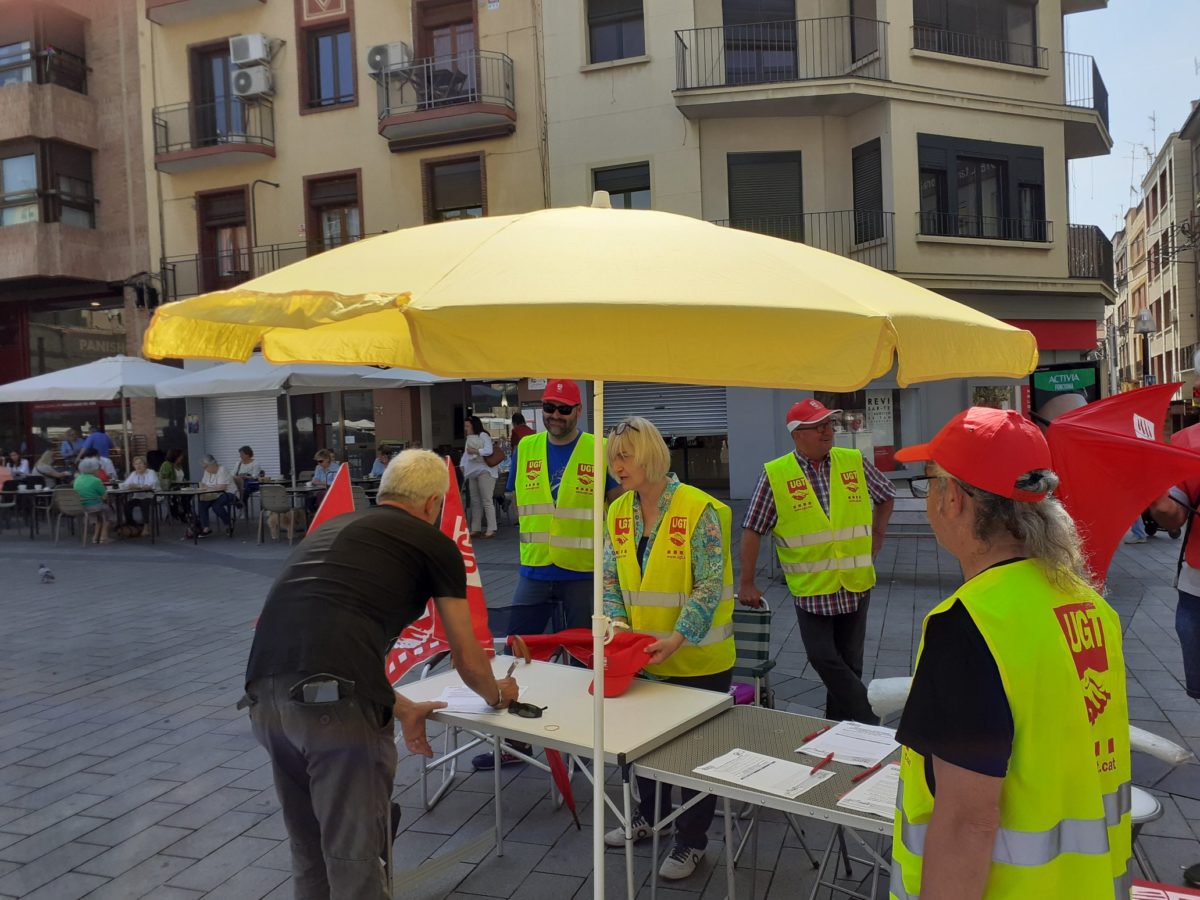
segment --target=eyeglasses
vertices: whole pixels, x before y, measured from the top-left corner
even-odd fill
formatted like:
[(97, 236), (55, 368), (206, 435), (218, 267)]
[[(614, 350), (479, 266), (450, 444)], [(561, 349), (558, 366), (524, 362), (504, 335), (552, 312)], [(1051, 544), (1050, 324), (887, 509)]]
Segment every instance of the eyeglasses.
[[(930, 476), (910, 479), (910, 488), (913, 496), (918, 499), (924, 499), (928, 497), (932, 483), (941, 479), (941, 476)], [(974, 488), (956, 479), (946, 478), (945, 480), (953, 481), (969, 496), (973, 497), (977, 496), (976, 492)]]
[(550, 402), (543, 402), (542, 407), (543, 413), (548, 415), (555, 413), (564, 416), (570, 415), (575, 409), (578, 404), (573, 405), (563, 404), (557, 404)]
[(634, 424), (628, 421), (624, 421), (620, 423), (613, 429), (612, 433), (615, 437), (629, 431), (640, 432), (640, 429)]
[(831, 420), (825, 420), (814, 425), (803, 425), (799, 426), (794, 430), (799, 431), (833, 431), (833, 424)]
[(539, 707), (533, 704), (512, 700), (507, 707), (508, 712), (523, 718), (541, 718), (543, 711), (548, 707)]

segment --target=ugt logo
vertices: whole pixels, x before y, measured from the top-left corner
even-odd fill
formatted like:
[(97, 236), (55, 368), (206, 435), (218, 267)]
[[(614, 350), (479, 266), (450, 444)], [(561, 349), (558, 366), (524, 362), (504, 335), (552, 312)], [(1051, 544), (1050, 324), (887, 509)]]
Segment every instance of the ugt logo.
[(676, 547), (682, 547), (686, 541), (688, 526), (688, 520), (686, 516), (672, 516), (669, 523), (668, 540)]
[(632, 531), (632, 517), (628, 516), (622, 516), (616, 518), (613, 526), (615, 541), (618, 545), (622, 545), (629, 541)]
[(594, 478), (594, 464), (586, 463), (580, 463), (577, 467), (577, 471), (576, 475), (579, 492), (589, 494), (593, 493)]
[(786, 485), (788, 493), (795, 499), (803, 499), (809, 488), (807, 479), (802, 476), (797, 478), (789, 480)]
[(543, 467), (541, 459), (531, 459), (526, 461), (525, 475), (528, 480), (536, 480), (541, 474)]
[(1104, 711), (1112, 694), (1102, 686), (1102, 677), (1109, 669), (1106, 650), (1103, 624), (1094, 605), (1088, 601), (1059, 607), (1055, 611), (1073, 658), (1081, 684), (1085, 706), (1092, 725)]
[(860, 485), (857, 471), (840, 472), (841, 481), (845, 489), (852, 494), (856, 494), (860, 490)]

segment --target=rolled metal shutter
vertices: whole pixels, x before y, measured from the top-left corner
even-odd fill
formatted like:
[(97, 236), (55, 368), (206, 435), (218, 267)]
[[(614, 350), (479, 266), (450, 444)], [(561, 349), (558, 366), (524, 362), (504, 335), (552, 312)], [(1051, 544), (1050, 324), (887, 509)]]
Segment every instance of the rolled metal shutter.
[(604, 419), (606, 431), (627, 416), (640, 416), (651, 420), (664, 435), (680, 436), (724, 434), (728, 431), (726, 388), (721, 386), (677, 385), (649, 383), (606, 382)]
[[(232, 474), (239, 462), (238, 448), (247, 444), (254, 450), (256, 467), (271, 475), (282, 474), (277, 397), (272, 394), (254, 394), (250, 395), (208, 398), (204, 399), (203, 440), (205, 452), (211, 454)], [(189, 461), (196, 472), (200, 471), (198, 461)]]

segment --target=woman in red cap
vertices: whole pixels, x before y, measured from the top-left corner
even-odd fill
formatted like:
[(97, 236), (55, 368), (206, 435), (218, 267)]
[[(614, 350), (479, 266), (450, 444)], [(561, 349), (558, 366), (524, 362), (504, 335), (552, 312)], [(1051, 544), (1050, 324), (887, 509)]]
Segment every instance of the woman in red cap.
[(927, 497), (928, 517), (938, 542), (960, 562), (965, 583), (926, 616), (912, 687), (896, 736), (903, 749), (891, 875), (893, 900), (1000, 900), (1004, 898), (1129, 898), (1131, 853), (1129, 724), (1119, 617), (1092, 587), (1074, 524), (1053, 493), (1058, 483), (1045, 439), (1035, 425), (1015, 412), (973, 407), (956, 416), (927, 444), (899, 451), (897, 460), (926, 463), (926, 477), (913, 480), (913, 494)]
[[(605, 615), (657, 639), (645, 648), (647, 672), (656, 679), (696, 688), (729, 692), (735, 655), (732, 627), (733, 589), (730, 549), (731, 514), (729, 507), (696, 488), (681, 484), (669, 470), (670, 454), (659, 430), (647, 419), (631, 416), (610, 431), (607, 444), (609, 467), (626, 491), (611, 505), (607, 519), (603, 578)], [(711, 795), (678, 816), (673, 846), (658, 873), (670, 881), (691, 876), (703, 854), (715, 809), (716, 795)], [(671, 813), (670, 791), (664, 791), (661, 810), (654, 815), (654, 781), (639, 778), (640, 808), (629, 825), (635, 841), (650, 836), (650, 823)], [(609, 847), (624, 845), (625, 829), (617, 828), (604, 836)], [(681, 795), (685, 805), (695, 792), (684, 790)]]

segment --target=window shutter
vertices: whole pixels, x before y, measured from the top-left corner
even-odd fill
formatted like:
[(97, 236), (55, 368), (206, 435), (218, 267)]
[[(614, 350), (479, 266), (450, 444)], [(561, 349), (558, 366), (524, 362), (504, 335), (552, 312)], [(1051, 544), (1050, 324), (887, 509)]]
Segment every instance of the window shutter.
[(352, 177), (309, 182), (309, 202), (311, 207), (340, 206), (350, 206), (358, 203), (357, 179)]
[(649, 162), (625, 166), (594, 170), (594, 190), (613, 192), (650, 189), (650, 171)]
[(728, 162), (730, 218), (735, 225), (741, 220), (790, 217), (799, 218), (803, 212), (802, 193), (801, 152), (729, 154)]
[(883, 210), (882, 158), (881, 153), (881, 142), (878, 138), (854, 148), (852, 152), (853, 158), (852, 172), (853, 182), (854, 208), (857, 211)]

